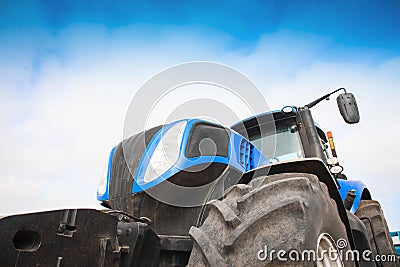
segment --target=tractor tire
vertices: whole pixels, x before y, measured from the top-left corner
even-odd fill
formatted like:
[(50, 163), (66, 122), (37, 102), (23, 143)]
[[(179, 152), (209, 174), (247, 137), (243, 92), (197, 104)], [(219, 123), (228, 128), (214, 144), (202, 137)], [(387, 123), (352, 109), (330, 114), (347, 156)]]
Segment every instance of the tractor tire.
[[(223, 200), (214, 200), (208, 203), (208, 216), (200, 227), (192, 227), (189, 232), (193, 242), (193, 249), (189, 261), (189, 266), (315, 266), (316, 262), (313, 259), (319, 256), (317, 246), (320, 250), (337, 249), (336, 241), (341, 240), (342, 242), (340, 246), (345, 253), (349, 248), (345, 226), (340, 219), (335, 202), (329, 195), (327, 186), (319, 181), (315, 175), (300, 173), (287, 173), (255, 178), (247, 185), (239, 184), (227, 189)], [(317, 262), (317, 266), (354, 266), (353, 262), (342, 261), (339, 257), (336, 261), (326, 262)], [(300, 256), (304, 250), (310, 250), (317, 254), (313, 257), (304, 256)], [(277, 255), (280, 250), (285, 251), (285, 255)]]
[[(377, 255), (384, 256), (392, 255), (396, 255), (393, 243), (386, 220), (380, 205), (378, 201), (374, 200), (361, 200), (356, 212), (355, 211), (355, 215), (363, 221), (368, 233), (369, 242), (371, 246), (372, 252), (372, 257), (379, 261), (379, 258), (376, 258)], [(379, 266), (400, 266), (397, 258), (397, 262), (381, 261)]]

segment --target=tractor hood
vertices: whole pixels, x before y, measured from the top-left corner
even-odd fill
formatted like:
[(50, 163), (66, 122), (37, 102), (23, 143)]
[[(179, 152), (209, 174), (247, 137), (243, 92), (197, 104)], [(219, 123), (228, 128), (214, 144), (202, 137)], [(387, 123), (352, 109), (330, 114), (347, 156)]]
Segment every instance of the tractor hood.
[(218, 178), (226, 168), (232, 168), (241, 173), (269, 163), (265, 156), (245, 138), (233, 130), (207, 121), (196, 119), (185, 119), (161, 126), (155, 127), (126, 139), (112, 149), (109, 158), (107, 170), (101, 180), (97, 195), (98, 200), (105, 201), (137, 193), (155, 187), (167, 180), (182, 186), (197, 186), (209, 183)]

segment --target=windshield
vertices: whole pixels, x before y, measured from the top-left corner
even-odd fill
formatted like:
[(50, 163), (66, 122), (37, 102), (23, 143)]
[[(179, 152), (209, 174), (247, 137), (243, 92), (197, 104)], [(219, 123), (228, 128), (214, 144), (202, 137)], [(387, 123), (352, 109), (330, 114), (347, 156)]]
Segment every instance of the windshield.
[[(279, 132), (274, 135), (270, 135), (259, 138), (251, 141), (271, 162), (276, 162), (280, 161), (296, 159), (305, 157), (303, 152), (299, 135), (297, 131), (292, 132), (289, 128), (284, 131)], [(275, 147), (275, 141), (276, 143), (276, 150)]]
[(284, 118), (286, 119), (275, 120), (274, 123), (264, 123), (258, 126), (247, 129), (249, 139), (271, 162), (275, 162), (295, 159), (304, 158), (304, 152), (302, 146), (300, 137), (296, 123), (293, 118)]

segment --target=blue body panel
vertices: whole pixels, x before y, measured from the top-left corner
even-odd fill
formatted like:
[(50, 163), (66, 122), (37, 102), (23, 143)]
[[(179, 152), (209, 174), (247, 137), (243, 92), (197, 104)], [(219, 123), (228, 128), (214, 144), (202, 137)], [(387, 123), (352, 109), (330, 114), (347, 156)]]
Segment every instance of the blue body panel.
[[(395, 251), (397, 256), (400, 256), (400, 244), (399, 242), (395, 242), (395, 241), (394, 239), (394, 243)], [(390, 232), (391, 237), (397, 237), (397, 238), (400, 242), (400, 231), (392, 231), (394, 232)]]
[[(186, 157), (185, 152), (188, 145), (189, 137), (190, 132), (195, 123), (202, 122), (201, 120), (195, 119), (177, 121), (163, 127), (151, 140), (143, 155), (134, 179), (134, 184), (132, 189), (132, 193), (136, 193), (150, 188), (166, 180), (182, 170), (198, 165), (210, 163), (221, 163), (229, 165), (244, 173), (248, 169), (264, 165), (268, 163), (268, 160), (248, 141), (242, 136), (227, 128), (224, 129), (230, 131), (230, 135), (228, 147), (228, 157), (218, 156), (203, 156), (191, 158)], [(153, 181), (146, 183), (144, 181), (144, 175), (149, 163), (150, 159), (164, 132), (162, 131), (166, 131), (174, 125), (183, 121), (188, 121), (184, 131), (181, 145), (179, 159), (173, 166)], [(253, 157), (246, 162), (241, 160), (240, 155), (240, 145), (247, 142), (248, 150), (253, 151)]]
[[(134, 177), (134, 181), (132, 189), (132, 193), (137, 193), (155, 186), (168, 179), (182, 170), (202, 164), (220, 163), (228, 165), (243, 173), (252, 169), (268, 164), (269, 161), (257, 148), (241, 135), (230, 129), (223, 127), (229, 132), (228, 151), (228, 156), (201, 156), (190, 158), (186, 157), (186, 149), (188, 145), (190, 132), (193, 127), (196, 123), (205, 121), (197, 119), (188, 119), (174, 122), (170, 124), (166, 125), (157, 132), (150, 141), (143, 154)], [(176, 124), (185, 121), (187, 122), (184, 130), (177, 162), (171, 167), (155, 179), (146, 183), (144, 177), (152, 156), (163, 135), (172, 127)], [(107, 189), (104, 195), (97, 195), (98, 200), (103, 201), (109, 199), (108, 186), (111, 178), (112, 161), (114, 148), (110, 155), (108, 167), (107, 184)]]
[(359, 181), (344, 180), (338, 179), (338, 182), (340, 186), (339, 190), (342, 200), (344, 200), (347, 194), (348, 190), (355, 190), (356, 197), (354, 201), (354, 203), (351, 210), (352, 213), (355, 213), (360, 203), (361, 198), (363, 191), (366, 187), (366, 186), (363, 182)]

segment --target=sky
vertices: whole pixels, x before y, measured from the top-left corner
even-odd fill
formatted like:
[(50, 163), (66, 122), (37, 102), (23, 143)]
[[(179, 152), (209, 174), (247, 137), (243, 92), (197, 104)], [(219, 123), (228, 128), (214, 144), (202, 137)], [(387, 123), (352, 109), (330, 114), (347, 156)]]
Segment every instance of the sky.
[(0, 1), (0, 146), (2, 150), (0, 157), (0, 194), (3, 204), (0, 208), (0, 214), (7, 214), (73, 207), (100, 208), (96, 198), (97, 186), (107, 161), (109, 151), (122, 139), (125, 115), (131, 100), (137, 91), (150, 77), (171, 66), (191, 61), (210, 61), (228, 65), (246, 75), (259, 87), (271, 109), (279, 109), (286, 105), (303, 105), (332, 90), (343, 86), (356, 95), (362, 120), (357, 125), (348, 125), (341, 119), (333, 97), (330, 102), (324, 102), (313, 108), (313, 116), (326, 131), (332, 130), (340, 161), (350, 179), (364, 180), (375, 199), (380, 200), (391, 230), (400, 230), (400, 207), (398, 167), (398, 151), (400, 146), (396, 139), (400, 130), (396, 117), (400, 88), (400, 1), (250, 1), (160, 1)]

